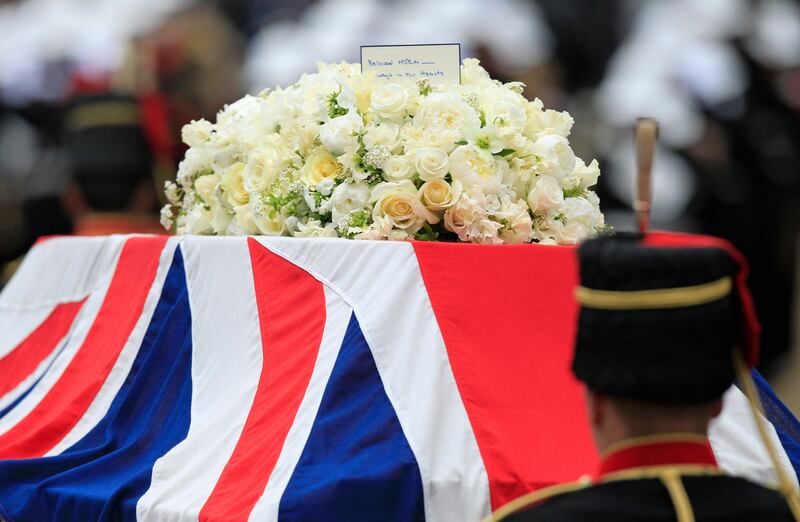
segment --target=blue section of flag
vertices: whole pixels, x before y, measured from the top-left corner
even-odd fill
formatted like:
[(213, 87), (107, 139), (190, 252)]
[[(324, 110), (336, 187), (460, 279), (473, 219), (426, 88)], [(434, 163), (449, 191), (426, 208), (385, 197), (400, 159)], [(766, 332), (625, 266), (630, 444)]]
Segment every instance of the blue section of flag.
[(176, 249), (160, 298), (130, 373), (111, 405), (105, 417), (83, 438), (60, 455), (34, 459), (0, 461), (0, 517), (15, 521), (136, 520), (136, 503), (149, 487), (154, 462), (186, 437), (189, 428), (191, 399), (191, 318), (181, 249)]
[(800, 480), (800, 423), (792, 413), (780, 400), (763, 377), (754, 369), (752, 375), (758, 389), (765, 416), (773, 426), (799, 480)]
[(300, 459), (282, 497), (279, 510), (279, 521), (347, 520), (351, 521), (424, 520), (424, 501), (420, 472), (414, 455), (405, 437), (393, 407), (386, 394), (372, 355), (354, 314), (346, 331), (341, 349), (323, 395), (318, 413)]

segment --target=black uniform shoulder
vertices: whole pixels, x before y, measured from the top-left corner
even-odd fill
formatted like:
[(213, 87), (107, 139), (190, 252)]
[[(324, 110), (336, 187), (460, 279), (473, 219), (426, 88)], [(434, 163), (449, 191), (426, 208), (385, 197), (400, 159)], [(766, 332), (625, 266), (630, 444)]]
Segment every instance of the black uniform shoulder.
[[(548, 521), (593, 522), (676, 521), (676, 512), (668, 490), (657, 477), (633, 480), (620, 480), (601, 483), (578, 490), (554, 496), (502, 518), (503, 522), (541, 522)], [(739, 478), (724, 476), (687, 476), (681, 478), (689, 498), (696, 521), (778, 522), (794, 520), (785, 500), (778, 492)]]

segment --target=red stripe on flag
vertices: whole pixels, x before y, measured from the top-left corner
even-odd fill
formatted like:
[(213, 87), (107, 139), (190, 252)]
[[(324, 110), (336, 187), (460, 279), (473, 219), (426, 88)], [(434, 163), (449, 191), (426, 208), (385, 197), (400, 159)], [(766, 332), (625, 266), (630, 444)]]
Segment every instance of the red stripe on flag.
[(156, 273), (161, 252), (167, 240), (166, 236), (151, 237), (135, 237), (127, 240), (123, 248), (104, 301), (83, 343), (62, 375), (42, 399), (25, 418), (0, 437), (0, 459), (18, 459), (42, 456), (66, 436), (84, 414), (104, 383), (139, 318)]
[(326, 317), (326, 306), (323, 286), (308, 273), (271, 252), (251, 238), (248, 242), (253, 270), (255, 290), (260, 323), (263, 355), (263, 365), (254, 400), (237, 444), (214, 489), (200, 512), (200, 521), (246, 521), (266, 486), (309, 383), (321, 343)]
[(67, 333), (86, 299), (79, 301), (59, 304), (55, 307), (44, 321), (28, 336), (10, 352), (0, 359), (0, 398), (18, 386), (35, 371), (38, 366), (50, 355)]
[(581, 474), (593, 471), (598, 460), (589, 429), (581, 387), (570, 372), (578, 307), (573, 295), (578, 280), (577, 261), (574, 248), (536, 245), (495, 246), (415, 242), (414, 247), (437, 321), (441, 330), (452, 369), (478, 444), (488, 476), (492, 505), (496, 508), (525, 493), (554, 483), (577, 479)]

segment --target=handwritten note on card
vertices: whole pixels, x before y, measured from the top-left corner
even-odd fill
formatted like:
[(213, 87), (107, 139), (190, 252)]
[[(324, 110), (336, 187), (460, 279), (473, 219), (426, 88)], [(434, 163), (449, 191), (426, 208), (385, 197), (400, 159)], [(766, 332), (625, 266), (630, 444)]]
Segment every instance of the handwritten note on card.
[(431, 44), (427, 45), (367, 46), (361, 46), (361, 59), (362, 71), (374, 71), (378, 77), (387, 80), (408, 79), (415, 80), (426, 79), (433, 83), (443, 83), (456, 84), (460, 83), (460, 44)]

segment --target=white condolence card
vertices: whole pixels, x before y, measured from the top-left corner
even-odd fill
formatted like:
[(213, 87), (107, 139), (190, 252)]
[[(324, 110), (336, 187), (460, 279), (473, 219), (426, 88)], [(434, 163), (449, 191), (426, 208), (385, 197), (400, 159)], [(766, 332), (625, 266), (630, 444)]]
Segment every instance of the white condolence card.
[(431, 83), (460, 84), (460, 73), (461, 53), (460, 44), (419, 44), (421, 45), (361, 46), (361, 64), (363, 72), (374, 71), (378, 77), (386, 80), (407, 79), (416, 80), (427, 79)]

